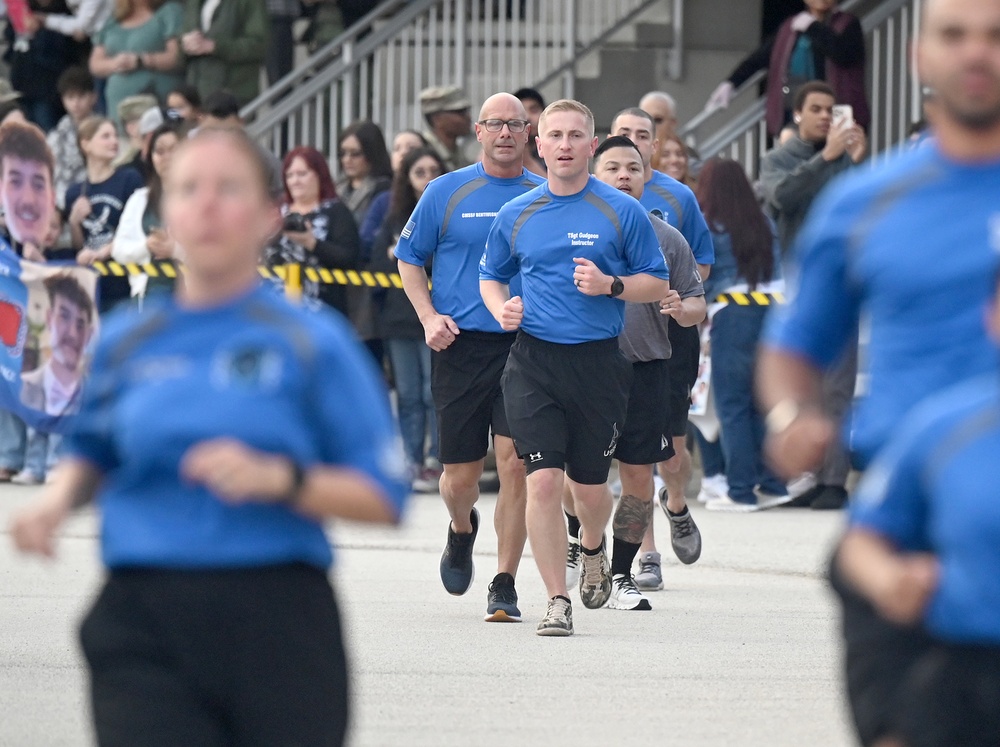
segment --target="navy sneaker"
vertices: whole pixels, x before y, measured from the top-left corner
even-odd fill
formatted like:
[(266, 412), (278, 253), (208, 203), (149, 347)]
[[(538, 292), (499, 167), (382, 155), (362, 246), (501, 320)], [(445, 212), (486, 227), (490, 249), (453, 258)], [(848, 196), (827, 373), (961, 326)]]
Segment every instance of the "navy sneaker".
[(440, 562), (440, 573), (442, 582), (448, 593), (458, 596), (465, 594), (472, 585), (474, 578), (473, 549), (479, 526), (479, 514), (477, 509), (473, 508), (470, 515), (473, 531), (468, 534), (456, 534), (449, 523), (447, 543)]
[(498, 573), (488, 588), (488, 607), (485, 622), (521, 622), (521, 613), (517, 605), (518, 599), (514, 584), (514, 579), (509, 573)]

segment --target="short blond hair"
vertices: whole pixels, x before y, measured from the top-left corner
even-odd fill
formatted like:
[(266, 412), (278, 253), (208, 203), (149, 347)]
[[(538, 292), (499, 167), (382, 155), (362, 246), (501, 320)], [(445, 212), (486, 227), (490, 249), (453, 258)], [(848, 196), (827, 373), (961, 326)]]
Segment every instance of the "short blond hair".
[(592, 111), (584, 104), (578, 101), (571, 99), (561, 99), (551, 103), (544, 109), (539, 118), (539, 134), (545, 130), (545, 122), (549, 113), (562, 112), (574, 112), (583, 115), (587, 122), (590, 136), (595, 135), (595, 120)]

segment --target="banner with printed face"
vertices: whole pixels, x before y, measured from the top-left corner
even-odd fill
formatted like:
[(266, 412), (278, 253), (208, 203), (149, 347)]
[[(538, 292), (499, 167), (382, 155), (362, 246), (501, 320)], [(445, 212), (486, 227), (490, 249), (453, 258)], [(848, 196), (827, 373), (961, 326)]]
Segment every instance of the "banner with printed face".
[[(14, 413), (30, 426), (43, 431), (61, 431), (68, 417), (78, 410), (82, 384), (96, 339), (98, 323), (96, 299), (98, 277), (92, 269), (71, 264), (44, 264), (20, 259), (12, 244), (0, 239), (0, 409)], [(27, 255), (35, 255), (46, 246), (55, 207), (53, 183), (53, 159), (40, 129), (32, 125), (8, 123), (0, 127), (0, 204), (10, 241)]]

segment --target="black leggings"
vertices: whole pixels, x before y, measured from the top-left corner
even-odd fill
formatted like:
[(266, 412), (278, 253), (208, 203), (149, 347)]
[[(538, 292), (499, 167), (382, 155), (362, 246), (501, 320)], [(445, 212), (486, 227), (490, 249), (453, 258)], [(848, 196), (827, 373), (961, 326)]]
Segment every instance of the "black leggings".
[(104, 747), (142, 744), (147, 747), (261, 745), (340, 746), (344, 742), (348, 720), (348, 682), (338, 609), (325, 572), (303, 564), (250, 569), (201, 571), (114, 570), (81, 627), (81, 644), (89, 665), (93, 713), (98, 743)]

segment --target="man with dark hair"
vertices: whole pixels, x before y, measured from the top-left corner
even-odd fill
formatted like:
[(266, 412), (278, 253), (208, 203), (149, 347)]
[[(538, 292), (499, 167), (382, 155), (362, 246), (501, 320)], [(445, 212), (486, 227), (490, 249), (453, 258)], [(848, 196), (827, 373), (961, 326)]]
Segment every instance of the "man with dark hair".
[[(45, 324), (51, 355), (43, 365), (22, 375), (21, 401), (27, 407), (49, 416), (59, 417), (75, 412), (79, 404), (80, 387), (84, 373), (85, 351), (93, 332), (95, 311), (93, 300), (77, 279), (68, 274), (60, 274), (44, 281), (49, 301)], [(27, 451), (23, 470), (11, 478), (11, 482), (28, 485), (41, 483), (45, 478), (45, 472), (54, 465), (61, 437), (30, 428), (27, 435)]]
[(63, 107), (66, 111), (53, 130), (49, 132), (47, 140), (56, 166), (54, 179), (56, 192), (56, 207), (62, 210), (65, 204), (67, 187), (87, 179), (87, 171), (84, 165), (76, 130), (80, 123), (94, 113), (94, 108), (97, 104), (97, 91), (94, 85), (94, 78), (86, 67), (71, 67), (59, 76), (58, 90)]
[(520, 100), (525, 109), (531, 128), (531, 135), (528, 142), (528, 147), (525, 153), (525, 168), (543, 177), (545, 176), (545, 167), (544, 160), (540, 158), (535, 140), (538, 130), (539, 118), (545, 107), (545, 102), (540, 92), (535, 89), (525, 87), (516, 91), (513, 95)]
[[(866, 156), (867, 142), (863, 130), (852, 121), (833, 122), (834, 93), (829, 85), (821, 81), (810, 81), (800, 87), (795, 96), (793, 121), (798, 134), (767, 154), (762, 163), (760, 176), (763, 192), (775, 213), (782, 249), (787, 256), (805, 218), (819, 192), (838, 175), (851, 168)], [(847, 501), (846, 482), (850, 472), (850, 463), (845, 448), (833, 443), (825, 458), (822, 467), (815, 476), (815, 484), (791, 502), (792, 507), (810, 507), (818, 510), (842, 508)], [(843, 417), (854, 395), (857, 372), (856, 341), (835, 369), (824, 378), (822, 404), (825, 411), (837, 421)]]
[[(632, 566), (653, 516), (653, 478), (656, 465), (674, 456), (670, 358), (669, 320), (674, 320), (683, 327), (691, 327), (706, 319), (704, 290), (693, 253), (681, 233), (659, 218), (650, 216), (671, 276), (671, 289), (663, 300), (647, 304), (625, 304), (625, 327), (618, 339), (621, 351), (633, 366), (633, 376), (627, 412), (615, 455), (619, 462), (621, 497), (612, 520), (613, 548), (611, 563), (612, 587), (609, 608), (623, 610), (649, 610), (651, 603), (639, 592), (632, 574)], [(599, 180), (637, 199), (641, 199), (644, 185), (644, 171), (640, 152), (631, 140), (622, 136), (610, 136), (595, 152), (594, 174)], [(675, 514), (663, 499), (661, 506), (671, 525), (671, 533), (678, 556), (685, 563), (694, 563), (701, 553), (701, 536), (687, 507)]]
[[(681, 232), (695, 256), (701, 278), (707, 278), (714, 260), (714, 247), (708, 227), (692, 190), (677, 180), (652, 168), (652, 159), (658, 148), (655, 123), (652, 115), (637, 107), (630, 107), (619, 112), (612, 121), (611, 134), (629, 137), (640, 152), (644, 171), (644, 184), (639, 203), (651, 214), (662, 219)], [(666, 484), (659, 492), (660, 500), (675, 517), (688, 516), (684, 491), (692, 471), (691, 458), (686, 445), (691, 391), (697, 379), (701, 343), (696, 326), (682, 326), (672, 319), (668, 322), (671, 350), (668, 366), (670, 370), (671, 402), (669, 410), (672, 417), (669, 436), (672, 440), (674, 455), (659, 466), (659, 473)], [(651, 523), (642, 544), (642, 572), (637, 580), (647, 589), (662, 589), (660, 557), (655, 544), (653, 529)], [(677, 544), (686, 528), (671, 521), (672, 546), (678, 556), (691, 557)], [(567, 557), (568, 570), (572, 559)]]
[(232, 93), (224, 89), (220, 89), (209, 94), (202, 100), (200, 125), (208, 127), (242, 127), (243, 123), (240, 114), (240, 103), (238, 98)]
[(463, 89), (455, 86), (425, 88), (420, 94), (420, 107), (428, 128), (423, 132), (423, 136), (438, 153), (451, 172), (470, 165), (472, 162), (462, 150), (462, 139), (468, 137), (472, 129), (472, 122), (470, 114), (471, 103)]
[(16, 244), (23, 245), (29, 244), (40, 249), (44, 244), (44, 239), (49, 229), (51, 213), (54, 209), (54, 189), (53, 185), (54, 161), (41, 130), (33, 125), (11, 122), (0, 127), (0, 200), (10, 236)]

